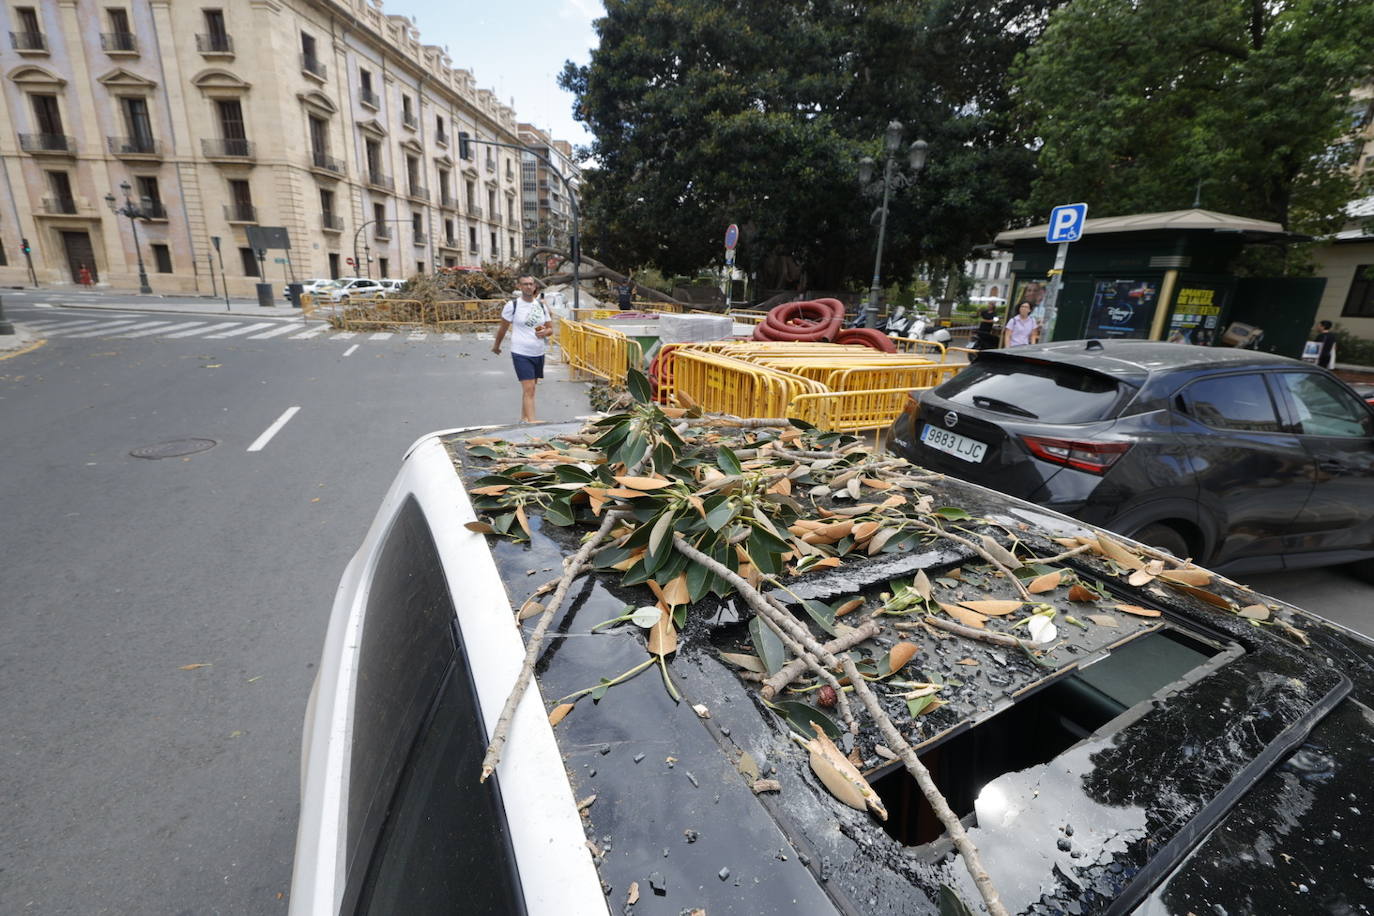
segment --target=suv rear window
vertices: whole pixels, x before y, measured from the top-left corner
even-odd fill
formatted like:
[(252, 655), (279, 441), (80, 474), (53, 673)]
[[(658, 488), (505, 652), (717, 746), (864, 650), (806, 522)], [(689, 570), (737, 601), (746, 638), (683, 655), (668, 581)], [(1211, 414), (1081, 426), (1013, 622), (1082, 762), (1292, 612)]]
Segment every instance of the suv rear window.
[(983, 354), (974, 364), (934, 391), (937, 395), (952, 402), (1008, 415), (1057, 423), (1079, 423), (1105, 419), (1115, 415), (1120, 405), (1134, 393), (1134, 389), (1110, 377), (1069, 365)]

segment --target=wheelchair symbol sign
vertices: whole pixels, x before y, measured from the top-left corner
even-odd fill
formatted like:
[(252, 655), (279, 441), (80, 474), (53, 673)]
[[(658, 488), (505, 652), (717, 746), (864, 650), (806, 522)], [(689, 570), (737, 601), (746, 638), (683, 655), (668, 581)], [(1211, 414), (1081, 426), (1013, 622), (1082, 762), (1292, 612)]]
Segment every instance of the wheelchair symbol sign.
[(1050, 243), (1065, 243), (1078, 241), (1082, 234), (1088, 208), (1085, 202), (1055, 207), (1052, 211), (1046, 234), (1046, 241)]

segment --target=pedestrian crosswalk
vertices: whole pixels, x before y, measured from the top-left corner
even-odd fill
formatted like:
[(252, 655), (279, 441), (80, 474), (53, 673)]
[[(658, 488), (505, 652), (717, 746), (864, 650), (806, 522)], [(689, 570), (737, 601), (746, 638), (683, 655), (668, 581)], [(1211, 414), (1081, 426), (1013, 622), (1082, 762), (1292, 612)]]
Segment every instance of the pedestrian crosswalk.
[(185, 314), (154, 319), (146, 315), (135, 317), (125, 314), (105, 319), (93, 319), (80, 316), (46, 317), (31, 321), (17, 318), (26, 328), (41, 337), (59, 339), (139, 339), (143, 338), (225, 340), (232, 342), (267, 340), (309, 340), (316, 339), (347, 341), (357, 338), (369, 341), (440, 342), (460, 342), (466, 340), (494, 340), (492, 330), (453, 332), (431, 332), (423, 330), (407, 330), (364, 332), (337, 331), (326, 324), (305, 325), (297, 321), (227, 321), (207, 318), (190, 321)]

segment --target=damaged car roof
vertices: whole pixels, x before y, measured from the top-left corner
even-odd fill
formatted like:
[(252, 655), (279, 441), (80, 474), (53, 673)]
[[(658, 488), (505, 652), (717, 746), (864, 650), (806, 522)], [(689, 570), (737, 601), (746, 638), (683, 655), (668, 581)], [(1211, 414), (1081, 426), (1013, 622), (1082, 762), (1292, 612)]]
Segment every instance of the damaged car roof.
[[(869, 469), (818, 497), (828, 475), (804, 471), (773, 504), (796, 503), (792, 522), (877, 521), (862, 539), (852, 526), (834, 541), (814, 536), (815, 556), (797, 544), (817, 529), (795, 523), (777, 571), (749, 569), (766, 595), (826, 643), (865, 625), (877, 633), (847, 650), (888, 715), (946, 793), (1008, 911), (1035, 913), (1239, 911), (1306, 907), (1361, 913), (1374, 895), (1374, 838), (1360, 814), (1364, 772), (1374, 755), (1374, 654), (1367, 639), (1171, 558), (989, 490), (870, 456), (848, 439), (803, 442), (776, 431), (743, 430), (717, 437), (701, 450), (707, 467), (714, 455), (758, 453), (741, 475), (806, 462), (786, 455), (830, 447), (844, 454), (822, 470)], [(847, 730), (832, 689), (810, 674), (773, 692), (763, 684), (787, 656), (741, 596), (697, 579), (667, 652), (631, 612), (660, 604), (670, 576), (653, 582), (629, 533), (603, 552), (595, 573), (577, 578), (554, 619), (535, 671), (610, 908), (634, 911), (905, 913), (979, 911), (979, 891), (897, 754), (861, 706), (854, 704), (857, 735)], [(601, 458), (575, 424), (453, 434), (444, 440), (487, 528), (492, 552), (515, 609), (532, 610), (584, 537), (596, 491), (618, 489), (645, 528), (663, 505), (600, 472)], [(804, 745), (825, 732), (883, 801), (887, 821), (837, 800)], [(516, 519), (506, 481), (551, 480), (559, 467), (566, 501), (524, 503)], [(913, 510), (950, 535), (947, 539), (901, 525)], [(522, 612), (526, 639), (536, 621)]]

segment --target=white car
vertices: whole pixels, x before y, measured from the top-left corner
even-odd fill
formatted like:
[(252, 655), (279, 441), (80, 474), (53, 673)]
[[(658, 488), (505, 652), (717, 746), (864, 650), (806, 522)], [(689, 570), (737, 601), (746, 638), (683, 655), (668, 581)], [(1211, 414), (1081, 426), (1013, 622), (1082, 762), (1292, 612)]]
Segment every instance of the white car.
[(334, 303), (347, 304), (351, 298), (358, 297), (370, 298), (380, 295), (385, 291), (381, 281), (369, 278), (341, 278), (335, 281), (333, 286), (326, 291)]
[[(318, 297), (327, 289), (335, 284), (335, 280), (328, 278), (311, 278), (301, 281), (302, 291), (303, 294), (310, 294)], [(283, 294), (289, 299), (289, 285), (283, 288)]]
[(392, 298), (396, 296), (407, 281), (389, 278), (383, 278), (377, 281), (381, 285), (381, 294)]

